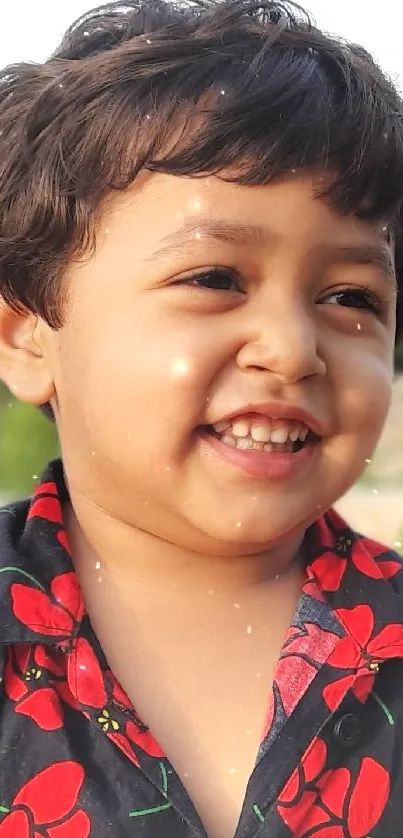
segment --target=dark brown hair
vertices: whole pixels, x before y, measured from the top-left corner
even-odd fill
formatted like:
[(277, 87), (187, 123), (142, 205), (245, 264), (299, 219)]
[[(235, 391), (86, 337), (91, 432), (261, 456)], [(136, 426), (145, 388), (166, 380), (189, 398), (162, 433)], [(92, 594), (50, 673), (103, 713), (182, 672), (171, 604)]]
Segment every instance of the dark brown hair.
[[(111, 190), (124, 190), (142, 169), (196, 177), (213, 173), (241, 184), (265, 184), (292, 171), (320, 168), (332, 172), (333, 180), (324, 197), (338, 210), (385, 221), (395, 239), (399, 288), (403, 281), (403, 254), (401, 224), (403, 188), (403, 107), (398, 92), (363, 48), (327, 36), (313, 26), (305, 12), (296, 4), (266, 0), (188, 0), (176, 3), (163, 0), (123, 0), (89, 12), (70, 27), (60, 47), (43, 65), (26, 63), (9, 66), (0, 75), (0, 294), (9, 305), (38, 313), (56, 329), (63, 321), (63, 272), (70, 261), (83, 256), (93, 246), (96, 216), (102, 202)], [(402, 294), (398, 297), (398, 333), (403, 329)]]

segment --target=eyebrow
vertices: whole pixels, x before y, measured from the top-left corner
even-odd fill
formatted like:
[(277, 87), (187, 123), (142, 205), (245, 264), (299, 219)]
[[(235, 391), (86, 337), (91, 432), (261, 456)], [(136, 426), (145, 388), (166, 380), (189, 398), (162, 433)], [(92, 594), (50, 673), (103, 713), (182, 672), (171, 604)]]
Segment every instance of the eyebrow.
[(187, 219), (181, 228), (163, 238), (158, 247), (147, 260), (164, 257), (177, 252), (182, 252), (185, 246), (194, 244), (195, 240), (204, 239), (214, 239), (225, 243), (261, 246), (266, 245), (273, 241), (274, 235), (268, 228), (243, 224), (239, 222), (233, 223), (226, 222), (220, 219), (214, 219), (204, 216)]
[(385, 244), (373, 242), (360, 245), (350, 245), (335, 248), (332, 252), (334, 261), (346, 264), (369, 265), (378, 268), (385, 278), (395, 286), (397, 282), (395, 267), (393, 257), (390, 248)]
[[(155, 251), (145, 261), (151, 261), (177, 253), (183, 253), (187, 246), (192, 246), (197, 240), (210, 239), (232, 244), (252, 245), (256, 247), (263, 247), (273, 243), (276, 238), (275, 234), (266, 226), (247, 225), (240, 222), (226, 222), (220, 219), (213, 219), (206, 216), (186, 219), (182, 227), (164, 237)], [(318, 246), (319, 250), (331, 257), (333, 261), (346, 264), (368, 265), (377, 267), (389, 282), (396, 283), (396, 276), (392, 253), (386, 241), (353, 245), (337, 246)]]

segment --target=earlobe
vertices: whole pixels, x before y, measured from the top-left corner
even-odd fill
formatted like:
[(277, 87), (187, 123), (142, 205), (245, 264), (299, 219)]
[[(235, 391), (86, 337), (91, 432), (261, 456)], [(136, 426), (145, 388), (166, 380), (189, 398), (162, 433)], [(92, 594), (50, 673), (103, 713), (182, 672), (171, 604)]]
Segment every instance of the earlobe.
[(43, 340), (44, 332), (40, 318), (29, 312), (15, 312), (6, 304), (0, 300), (0, 377), (18, 399), (34, 404), (42, 404), (50, 400), (54, 394), (53, 380), (45, 341)]

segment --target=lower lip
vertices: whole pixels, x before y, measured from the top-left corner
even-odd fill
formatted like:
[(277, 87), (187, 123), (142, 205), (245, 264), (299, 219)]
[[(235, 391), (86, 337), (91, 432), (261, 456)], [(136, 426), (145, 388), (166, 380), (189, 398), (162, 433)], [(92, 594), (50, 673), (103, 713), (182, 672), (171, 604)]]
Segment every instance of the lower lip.
[(209, 449), (221, 459), (225, 460), (250, 476), (259, 479), (284, 479), (296, 476), (309, 464), (316, 455), (319, 447), (319, 443), (307, 443), (300, 451), (293, 453), (270, 452), (240, 449), (225, 444), (218, 438), (205, 432), (201, 432), (201, 440), (204, 445), (208, 445)]

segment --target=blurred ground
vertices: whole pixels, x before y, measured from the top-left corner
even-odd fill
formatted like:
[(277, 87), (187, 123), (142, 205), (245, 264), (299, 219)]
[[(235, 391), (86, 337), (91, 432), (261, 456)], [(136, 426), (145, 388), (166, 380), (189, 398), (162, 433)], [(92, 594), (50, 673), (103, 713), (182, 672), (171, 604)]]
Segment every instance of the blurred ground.
[(336, 506), (339, 511), (355, 529), (396, 548), (403, 553), (403, 374), (396, 379), (391, 410), (385, 430), (372, 463), (358, 485), (348, 492)]

